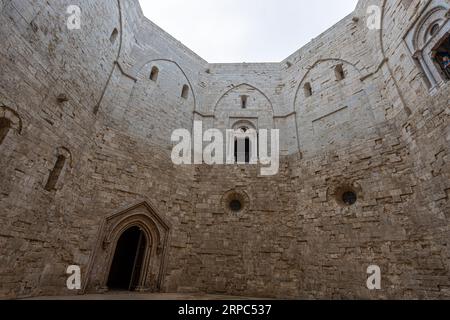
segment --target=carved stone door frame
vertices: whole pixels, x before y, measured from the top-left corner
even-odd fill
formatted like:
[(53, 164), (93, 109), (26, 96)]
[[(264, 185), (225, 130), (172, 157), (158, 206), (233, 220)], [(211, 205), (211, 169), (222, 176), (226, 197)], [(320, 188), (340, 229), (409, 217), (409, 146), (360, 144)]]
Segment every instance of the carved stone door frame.
[(116, 250), (117, 243), (123, 233), (130, 228), (137, 227), (144, 233), (147, 241), (147, 245), (144, 256), (137, 291), (155, 292), (159, 292), (163, 285), (164, 277), (166, 270), (166, 264), (170, 231), (170, 225), (154, 208), (149, 202), (143, 201), (121, 210), (105, 218), (102, 222), (94, 251), (91, 256), (85, 279), (87, 279), (83, 288), (82, 293), (88, 292), (104, 292), (108, 290), (107, 285), (110, 270)]

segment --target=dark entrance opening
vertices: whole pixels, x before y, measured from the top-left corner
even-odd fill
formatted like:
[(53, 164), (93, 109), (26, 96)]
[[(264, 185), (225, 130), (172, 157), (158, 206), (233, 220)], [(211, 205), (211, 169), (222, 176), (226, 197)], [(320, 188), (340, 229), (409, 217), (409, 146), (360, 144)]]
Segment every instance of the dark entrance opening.
[(141, 275), (142, 268), (147, 242), (145, 235), (141, 229), (137, 227), (132, 227), (124, 232), (118, 241), (115, 253), (110, 271), (107, 285), (110, 290), (122, 290), (133, 291), (138, 288)]

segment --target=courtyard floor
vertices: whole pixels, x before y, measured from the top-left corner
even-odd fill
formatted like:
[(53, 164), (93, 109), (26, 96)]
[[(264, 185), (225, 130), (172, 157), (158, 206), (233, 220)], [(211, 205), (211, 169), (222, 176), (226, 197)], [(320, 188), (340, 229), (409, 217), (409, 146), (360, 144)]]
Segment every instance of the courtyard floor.
[(24, 300), (145, 300), (193, 300), (191, 301), (200, 300), (261, 300), (260, 298), (240, 297), (220, 295), (193, 294), (189, 294), (151, 293), (141, 293), (119, 292), (113, 292), (115, 293), (99, 294), (92, 294), (72, 296), (49, 296), (26, 299)]

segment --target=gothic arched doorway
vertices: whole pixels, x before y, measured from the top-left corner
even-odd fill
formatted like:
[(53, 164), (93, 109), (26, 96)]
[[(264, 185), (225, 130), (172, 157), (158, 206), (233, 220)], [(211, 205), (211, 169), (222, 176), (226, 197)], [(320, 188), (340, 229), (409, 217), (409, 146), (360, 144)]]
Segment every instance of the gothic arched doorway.
[(87, 269), (87, 280), (82, 292), (105, 292), (109, 290), (124, 290), (154, 292), (160, 292), (163, 287), (166, 266), (170, 229), (170, 225), (154, 208), (149, 202), (141, 202), (121, 210), (105, 218), (100, 228), (97, 242)]
[(125, 290), (132, 291), (136, 290), (139, 286), (142, 274), (142, 268), (146, 251), (149, 244), (145, 234), (139, 227), (132, 227), (123, 232), (117, 243), (114, 256), (108, 278), (107, 287), (112, 290)]

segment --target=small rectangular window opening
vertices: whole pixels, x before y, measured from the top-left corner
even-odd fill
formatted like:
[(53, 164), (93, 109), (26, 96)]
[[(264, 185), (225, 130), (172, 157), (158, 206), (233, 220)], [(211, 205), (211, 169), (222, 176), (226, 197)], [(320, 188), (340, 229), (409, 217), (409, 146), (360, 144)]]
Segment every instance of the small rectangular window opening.
[(242, 95), (241, 98), (241, 105), (242, 109), (246, 109), (247, 107), (248, 100), (248, 96), (244, 95)]

